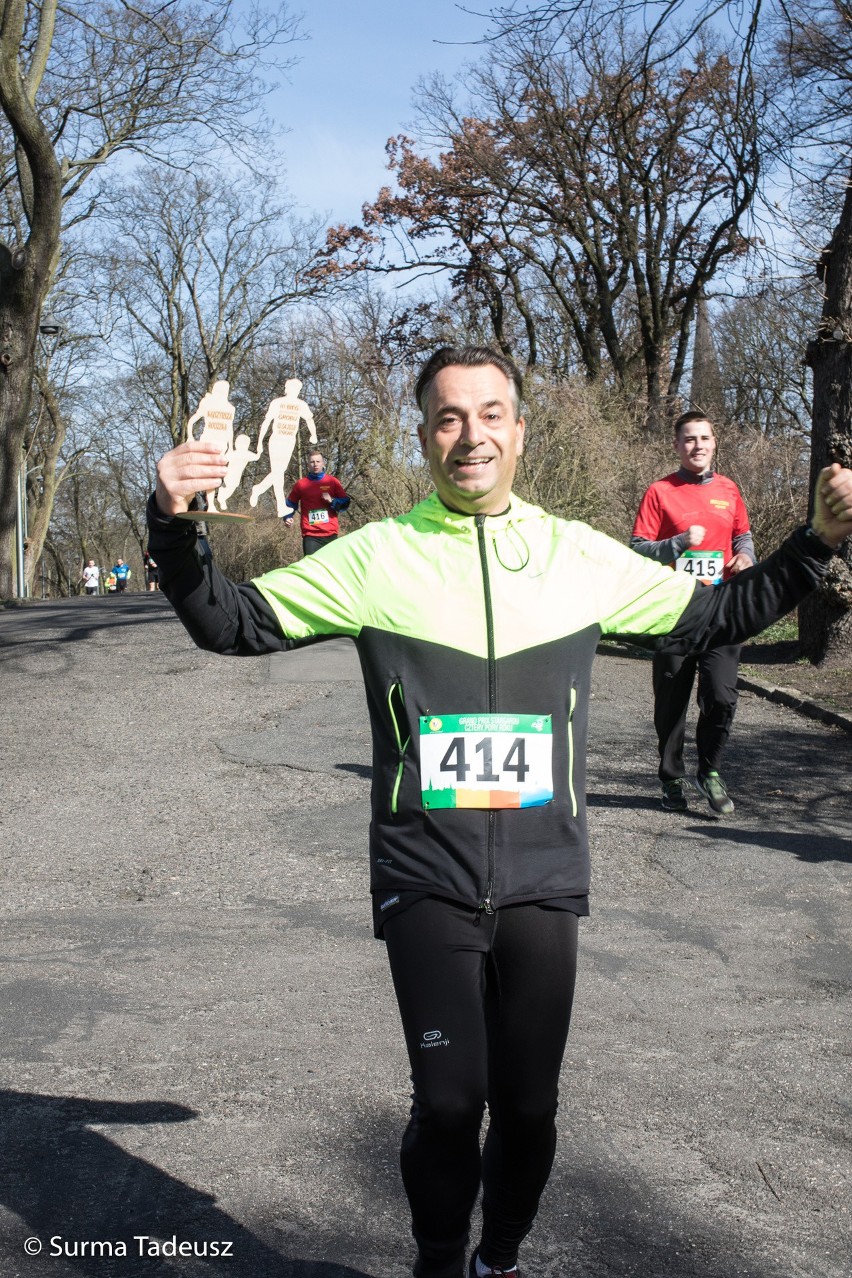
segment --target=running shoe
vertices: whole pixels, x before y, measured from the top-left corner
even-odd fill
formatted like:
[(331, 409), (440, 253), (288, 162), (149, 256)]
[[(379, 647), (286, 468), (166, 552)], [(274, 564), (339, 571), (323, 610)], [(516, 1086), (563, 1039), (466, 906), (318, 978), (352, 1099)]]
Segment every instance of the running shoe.
[(735, 806), (728, 793), (725, 784), (717, 771), (711, 771), (705, 774), (698, 774), (696, 778), (696, 785), (700, 792), (704, 794), (708, 801), (712, 810), (719, 815), (729, 815), (734, 812)]
[[(516, 1265), (511, 1268), (505, 1269), (498, 1267), (487, 1267), (485, 1270), (485, 1275), (495, 1278), (505, 1275), (505, 1278), (524, 1278), (522, 1271), (521, 1272)], [(477, 1265), (478, 1253), (475, 1252), (470, 1259), (468, 1274), (468, 1278), (481, 1278), (481, 1271)]]
[(686, 778), (680, 777), (663, 782), (661, 801), (662, 808), (667, 811), (685, 811), (689, 808), (687, 796), (691, 787)]

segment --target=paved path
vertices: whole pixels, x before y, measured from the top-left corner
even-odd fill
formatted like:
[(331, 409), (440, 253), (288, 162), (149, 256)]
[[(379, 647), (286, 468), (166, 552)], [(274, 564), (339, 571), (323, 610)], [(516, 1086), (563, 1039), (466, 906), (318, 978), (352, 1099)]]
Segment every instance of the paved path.
[[(139, 595), (0, 611), (0, 694), (4, 718), (0, 812), (0, 1278), (226, 1274), (247, 1278), (405, 1278), (411, 1253), (395, 1155), (408, 1097), (407, 1073), (381, 945), (372, 940), (365, 886), (369, 756), (365, 709), (352, 648), (340, 641), (270, 660), (228, 661), (196, 651), (159, 597)], [(560, 1146), (540, 1221), (523, 1255), (531, 1278), (848, 1278), (852, 1266), (849, 1037), (852, 738), (770, 703), (743, 697), (727, 768), (738, 803), (736, 817), (717, 823), (699, 803), (683, 818), (657, 808), (647, 662), (608, 655), (598, 660), (589, 783), (595, 874), (594, 917), (582, 926), (581, 979), (563, 1078)], [(169, 1256), (183, 1241), (207, 1257)], [(42, 1240), (41, 1256), (24, 1255), (26, 1237)], [(234, 1244), (225, 1259), (211, 1254), (213, 1241)]]

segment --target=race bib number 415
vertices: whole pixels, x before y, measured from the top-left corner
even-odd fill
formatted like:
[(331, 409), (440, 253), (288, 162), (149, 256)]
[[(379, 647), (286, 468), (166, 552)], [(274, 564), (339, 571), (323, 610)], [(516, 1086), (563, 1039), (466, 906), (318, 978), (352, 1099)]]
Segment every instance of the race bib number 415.
[(676, 570), (688, 573), (701, 580), (713, 584), (721, 584), (723, 578), (724, 556), (723, 551), (700, 551), (686, 551), (677, 558), (675, 565)]
[(422, 804), (425, 810), (453, 808), (501, 809), (544, 805), (553, 799), (552, 760), (552, 724), (550, 715), (469, 714), (459, 715), (421, 716), (419, 721)]

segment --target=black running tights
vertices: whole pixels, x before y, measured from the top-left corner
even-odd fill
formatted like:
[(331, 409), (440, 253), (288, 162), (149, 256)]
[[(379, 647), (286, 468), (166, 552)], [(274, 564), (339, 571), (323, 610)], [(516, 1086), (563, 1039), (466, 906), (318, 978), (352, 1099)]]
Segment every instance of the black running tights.
[[(553, 1162), (559, 1073), (568, 1031), (575, 980), (578, 918), (574, 913), (532, 904), (506, 907), (491, 915), (428, 897), (386, 921), (384, 933), (412, 1069), (413, 1095), (411, 1118), (401, 1146), (401, 1170), (412, 1213), (412, 1228), (420, 1253), (420, 1273), (451, 1272), (465, 1251), (471, 1213), (482, 1183), (483, 1232), (479, 1253), (487, 1264), (508, 1268), (515, 1263), (519, 1244), (531, 1228)], [(486, 1102), (490, 1118), (481, 1157), (480, 1128)]]

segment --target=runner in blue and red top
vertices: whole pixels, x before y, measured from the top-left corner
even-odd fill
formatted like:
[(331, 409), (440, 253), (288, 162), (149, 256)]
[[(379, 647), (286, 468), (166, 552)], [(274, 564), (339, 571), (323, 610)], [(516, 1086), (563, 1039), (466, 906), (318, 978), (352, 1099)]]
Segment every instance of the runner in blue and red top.
[(118, 558), (112, 570), (116, 580), (116, 588), (118, 593), (123, 593), (126, 589), (132, 574), (130, 566), (122, 558)]
[[(307, 455), (308, 474), (294, 485), (287, 497), (287, 502), (291, 507), (300, 509), (301, 515), (300, 523), (304, 555), (309, 555), (337, 538), (339, 531), (338, 512), (348, 507), (350, 499), (339, 481), (325, 472), (325, 460), (321, 452), (314, 450)], [(285, 527), (292, 527), (293, 515), (284, 518)]]
[[(701, 412), (687, 412), (676, 421), (674, 446), (682, 464), (678, 471), (651, 485), (640, 503), (630, 544), (635, 551), (698, 578), (707, 586), (717, 585), (754, 564), (755, 555), (745, 503), (735, 483), (712, 470), (716, 441), (712, 425)], [(686, 811), (688, 790), (683, 755), (686, 716), (696, 671), (699, 676), (698, 696), (699, 716), (696, 732), (698, 763), (696, 783), (717, 815), (729, 815), (735, 808), (717, 768), (736, 710), (739, 645), (727, 645), (696, 655), (655, 655), (653, 664), (654, 720), (659, 746), (663, 809)]]

